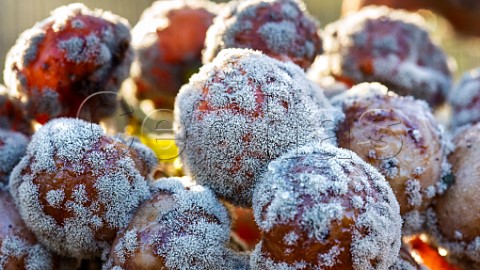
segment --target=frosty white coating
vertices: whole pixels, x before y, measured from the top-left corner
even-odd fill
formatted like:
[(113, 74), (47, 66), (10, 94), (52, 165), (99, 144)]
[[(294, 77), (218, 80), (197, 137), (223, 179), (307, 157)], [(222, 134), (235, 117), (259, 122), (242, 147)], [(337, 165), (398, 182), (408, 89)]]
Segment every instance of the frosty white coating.
[(16, 236), (7, 236), (7, 237), (0, 239), (0, 269), (3, 270), (8, 260), (15, 258), (19, 260), (25, 259), (25, 269), (30, 270), (41, 270), (52, 269), (52, 264), (51, 255), (44, 247), (39, 244), (32, 245), (28, 243), (22, 239)]
[(238, 270), (247, 269), (248, 261), (243, 254), (237, 254), (226, 247), (230, 237), (230, 219), (225, 208), (208, 188), (191, 184), (191, 180), (186, 178), (161, 178), (152, 183), (152, 198), (141, 205), (124, 234), (120, 234), (112, 250), (110, 263), (107, 269), (112, 266), (130, 269), (138, 268), (145, 269), (157, 269), (161, 266), (171, 270), (190, 269), (198, 270), (217, 269), (227, 269)]
[[(31, 28), (23, 32), (8, 53), (6, 58), (5, 69), (3, 74), (5, 83), (8, 87), (10, 96), (20, 98), (31, 115), (35, 116), (45, 114), (53, 118), (62, 115), (73, 116), (64, 100), (64, 95), (73, 95), (77, 97), (85, 98), (98, 91), (104, 91), (117, 92), (122, 82), (128, 75), (133, 56), (133, 51), (130, 46), (130, 27), (127, 20), (109, 12), (98, 9), (90, 10), (84, 4), (75, 3), (60, 7), (51, 12), (51, 16), (37, 23)], [(68, 65), (83, 65), (81, 78), (75, 77), (76, 74), (65, 75), (63, 70), (54, 70), (59, 67), (51, 67), (48, 76), (44, 74), (45, 81), (38, 85), (30, 76), (43, 76), (38, 74), (46, 71), (37, 69), (33, 73), (30, 69), (35, 69), (29, 65), (40, 58), (40, 49), (45, 62), (51, 61), (55, 64), (63, 58)], [(85, 27), (83, 22), (89, 17), (104, 21), (104, 27), (92, 32), (86, 36), (82, 36), (81, 30)], [(44, 49), (45, 42), (53, 42), (52, 47)], [(48, 80), (59, 80), (64, 83), (57, 83), (53, 86)], [(90, 69), (86, 75), (84, 70), (87, 64)], [(69, 31), (74, 34), (65, 35)], [(82, 79), (82, 83), (77, 82)], [(33, 75), (36, 71), (37, 75)]]
[(28, 142), (28, 138), (21, 133), (5, 130), (0, 128), (0, 189), (7, 185), (9, 176), (14, 167), (26, 153), (26, 149)]
[(466, 72), (452, 91), (449, 96), (449, 101), (453, 108), (451, 123), (453, 128), (458, 128), (467, 125), (475, 124), (480, 121), (480, 68), (478, 68), (473, 70)]
[(421, 270), (419, 269), (411, 264), (411, 263), (403, 259), (399, 256), (396, 261), (392, 266), (387, 269), (392, 270)]
[(245, 1), (230, 1), (216, 18), (207, 32), (203, 62), (207, 63), (211, 62), (222, 49), (231, 48), (247, 48), (261, 51), (270, 56), (281, 60), (292, 61), (306, 69), (311, 64), (317, 54), (321, 53), (321, 42), (317, 32), (318, 22), (309, 15), (304, 3), (300, 0), (249, 0)]
[(188, 177), (173, 177), (171, 178), (162, 178), (151, 183), (150, 186), (152, 193), (161, 192), (170, 192), (175, 200), (175, 210), (182, 212), (188, 212), (192, 211), (197, 207), (198, 207), (206, 211), (206, 213), (214, 215), (218, 219), (220, 224), (225, 228), (230, 229), (230, 218), (228, 213), (225, 208), (215, 196), (211, 189), (197, 184), (192, 184), (192, 180)]
[(189, 84), (182, 87), (176, 99), (174, 128), (176, 140), (185, 169), (198, 183), (209, 187), (219, 196), (234, 204), (245, 206), (251, 205), (252, 190), (260, 174), (265, 171), (267, 163), (290, 149), (300, 146), (311, 140), (317, 140), (335, 144), (334, 127), (342, 115), (338, 109), (333, 108), (323, 94), (322, 90), (306, 79), (304, 72), (297, 66), (291, 63), (283, 63), (266, 56), (259, 52), (245, 49), (226, 49), (221, 52), (213, 62), (202, 67), (199, 73), (192, 77)]
[(478, 195), (480, 191), (480, 185), (478, 179), (480, 168), (479, 141), (480, 123), (465, 129), (454, 137), (455, 150), (450, 154), (449, 159), (452, 164), (452, 173), (454, 180), (450, 188), (446, 190), (443, 196), (438, 197), (428, 213), (427, 219), (429, 232), (431, 236), (431, 240), (437, 245), (445, 248), (448, 252), (448, 256), (465, 262), (472, 265), (471, 269), (477, 269), (480, 264), (480, 216), (479, 214), (480, 204), (478, 200)]
[(7, 191), (0, 191), (0, 213), (1, 217), (0, 222), (0, 270), (16, 269), (37, 270), (48, 270), (53, 269), (53, 255), (37, 241), (32, 233), (25, 226), (11, 197)]
[[(426, 29), (423, 18), (416, 14), (404, 11), (375, 6), (368, 6), (329, 25), (325, 29), (323, 37), (325, 54), (315, 62), (309, 76), (315, 80), (326, 75), (330, 75), (351, 85), (363, 82), (380, 82), (386, 85), (394, 91), (402, 95), (408, 95), (427, 100), (433, 107), (443, 102), (449, 91), (452, 83), (452, 76), (447, 64), (447, 59), (440, 47), (433, 43)], [(317, 72), (317, 76), (312, 72)]]
[(141, 160), (143, 164), (148, 172), (153, 172), (156, 168), (159, 162), (155, 154), (152, 149), (140, 142), (140, 139), (137, 137), (133, 137), (127, 136), (123, 134), (118, 134), (113, 138), (129, 147), (128, 150), (133, 149)]
[[(77, 119), (59, 118), (49, 122), (37, 131), (27, 148), (27, 154), (15, 168), (10, 177), (10, 188), (21, 215), (27, 225), (35, 234), (41, 243), (59, 254), (79, 258), (99, 256), (102, 249), (108, 248), (109, 236), (103, 235), (106, 230), (114, 231), (126, 227), (137, 206), (150, 195), (147, 179), (139, 172), (131, 154), (125, 152), (126, 146), (120, 147), (114, 138), (105, 136), (100, 126)], [(57, 216), (50, 215), (51, 211), (65, 215), (59, 221)], [(57, 185), (57, 189), (49, 191), (51, 185)]]
[(345, 115), (345, 121), (340, 123), (337, 130), (338, 141), (340, 146), (354, 151), (362, 158), (377, 169), (384, 175), (394, 191), (399, 202), (404, 222), (404, 234), (418, 233), (424, 229), (421, 223), (425, 221), (424, 211), (435, 196), (440, 195), (446, 190), (449, 184), (447, 180), (450, 173), (450, 165), (446, 157), (451, 150), (448, 138), (434, 116), (428, 104), (422, 100), (417, 100), (410, 96), (400, 96), (378, 83), (363, 83), (353, 87), (349, 90), (332, 98), (332, 104), (341, 107)]
[[(253, 200), (255, 218), (264, 236), (252, 254), (251, 265), (253, 269), (280, 269), (284, 270), (303, 269), (334, 269), (347, 262), (338, 260), (347, 253), (354, 269), (386, 269), (395, 262), (401, 243), (401, 218), (399, 212), (399, 206), (394, 194), (383, 176), (374, 168), (362, 160), (353, 152), (317, 142), (313, 142), (295, 151), (290, 151), (270, 163), (265, 173), (255, 189)], [(297, 253), (296, 261), (289, 257), (290, 262), (272, 260), (272, 254), (265, 250), (264, 241), (276, 241), (275, 232), (283, 232), (283, 228), (291, 228), (301, 235), (304, 242), (291, 246)], [(314, 246), (318, 251), (318, 244), (330, 248), (328, 252), (318, 254), (317, 258), (306, 257), (309, 248)], [(291, 241), (291, 232), (284, 237), (284, 246), (289, 246)], [(347, 227), (351, 232), (350, 238), (346, 240), (343, 234)], [(346, 219), (351, 221), (345, 228), (340, 224)], [(283, 255), (278, 253), (276, 257), (288, 256), (288, 248)], [(344, 242), (336, 241), (337, 237), (342, 237)], [(276, 252), (282, 252), (277, 245)], [(356, 197), (361, 196), (362, 200)]]

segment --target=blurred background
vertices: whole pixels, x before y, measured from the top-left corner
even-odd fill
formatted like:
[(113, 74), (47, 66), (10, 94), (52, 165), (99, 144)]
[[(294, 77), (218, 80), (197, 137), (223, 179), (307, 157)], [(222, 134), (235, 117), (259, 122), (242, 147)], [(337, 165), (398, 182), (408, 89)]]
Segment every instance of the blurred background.
[[(20, 33), (31, 27), (37, 22), (49, 16), (50, 11), (60, 6), (79, 1), (57, 0), (0, 0), (0, 61), (2, 71), (5, 60), (5, 56), (9, 49), (14, 43)], [(430, 12), (426, 11), (421, 13), (428, 19), (431, 32), (434, 34), (434, 39), (444, 48), (452, 58), (451, 64), (456, 70), (457, 77), (461, 72), (475, 67), (480, 66), (480, 39), (456, 34), (446, 21)], [(132, 26), (136, 24), (143, 10), (149, 6), (155, 0), (83, 0), (82, 2), (90, 8), (99, 8), (111, 11), (128, 19)], [(304, 0), (311, 14), (320, 21), (322, 27), (340, 17), (342, 0)], [(3, 82), (3, 76), (0, 76), (0, 82)], [(217, 0), (216, 2), (226, 2)]]

